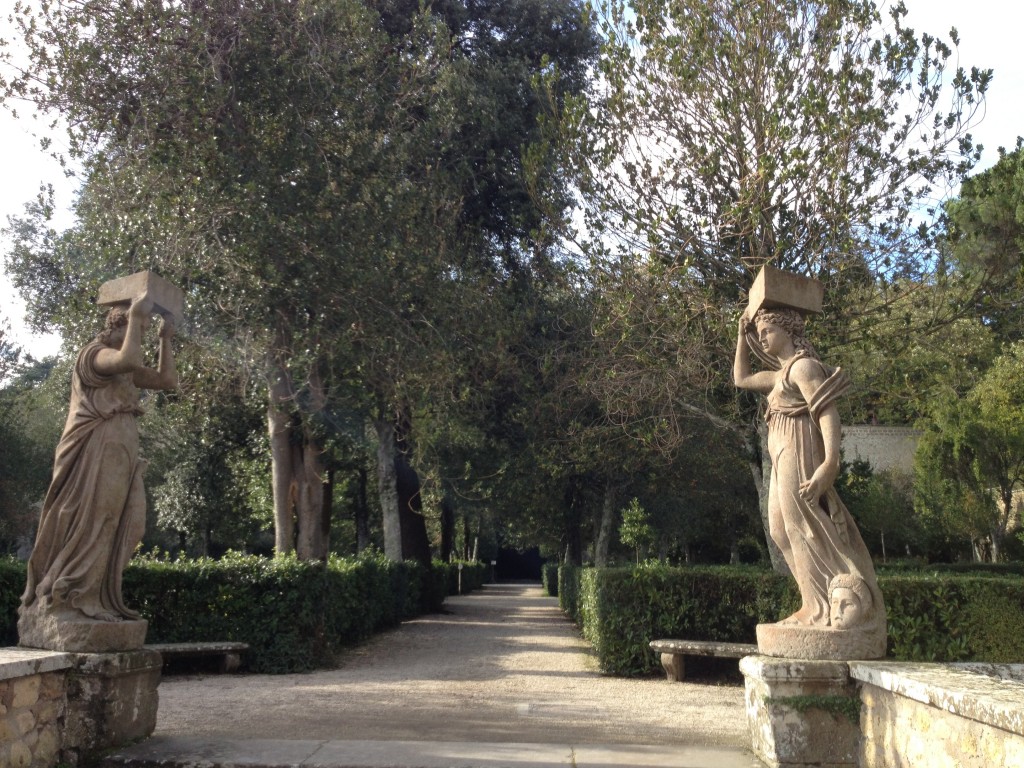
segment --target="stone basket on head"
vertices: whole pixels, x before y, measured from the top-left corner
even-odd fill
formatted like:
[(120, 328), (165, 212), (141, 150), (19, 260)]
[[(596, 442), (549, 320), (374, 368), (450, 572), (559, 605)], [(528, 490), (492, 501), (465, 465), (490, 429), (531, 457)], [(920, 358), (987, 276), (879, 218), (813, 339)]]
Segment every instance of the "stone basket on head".
[(145, 297), (153, 302), (155, 312), (170, 317), (176, 325), (181, 325), (183, 318), (184, 294), (182, 290), (155, 273), (147, 270), (105, 282), (100, 287), (97, 300), (97, 305), (106, 306), (131, 302), (135, 297)]

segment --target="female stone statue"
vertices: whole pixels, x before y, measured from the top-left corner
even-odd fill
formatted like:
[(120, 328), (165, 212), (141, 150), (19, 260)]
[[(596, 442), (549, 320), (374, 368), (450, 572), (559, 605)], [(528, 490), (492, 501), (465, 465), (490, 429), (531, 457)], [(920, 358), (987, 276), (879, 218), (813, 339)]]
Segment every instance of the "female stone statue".
[(138, 619), (139, 615), (124, 605), (121, 592), (121, 575), (145, 529), (145, 503), (136, 419), (140, 414), (139, 389), (176, 389), (177, 377), (171, 346), (175, 328), (172, 320), (164, 319), (159, 330), (160, 346), (158, 367), (154, 370), (143, 363), (142, 338), (154, 309), (152, 301), (144, 298), (110, 308), (104, 330), (78, 354), (73, 374), (69, 414), (57, 449), (52, 481), (44, 502), (35, 546), (29, 561), (27, 585), (22, 600), (19, 625), (22, 645), (77, 650), (58, 638), (61, 622), (116, 622)]
[[(839, 469), (841, 429), (835, 402), (850, 385), (845, 372), (825, 366), (804, 334), (804, 318), (798, 311), (786, 308), (759, 309), (752, 318), (745, 312), (740, 321), (733, 373), (736, 386), (767, 395), (768, 450), (772, 466), (768, 504), (769, 532), (797, 581), (801, 599), (801, 608), (778, 624), (799, 627), (830, 628), (830, 587), (837, 576), (846, 589), (855, 583), (866, 597), (841, 625), (842, 630), (858, 629), (872, 633), (875, 645), (881, 627), (881, 653), (872, 651), (873, 656), (884, 653), (884, 609), (870, 557), (852, 518), (832, 486)], [(764, 362), (769, 370), (751, 372), (750, 352)]]

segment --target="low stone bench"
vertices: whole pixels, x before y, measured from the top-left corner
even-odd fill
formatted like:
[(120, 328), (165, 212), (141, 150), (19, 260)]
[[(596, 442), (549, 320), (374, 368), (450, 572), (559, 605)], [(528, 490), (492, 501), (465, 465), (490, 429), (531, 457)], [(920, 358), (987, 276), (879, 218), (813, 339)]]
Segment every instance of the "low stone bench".
[(249, 645), (241, 642), (190, 642), (184, 643), (147, 644), (144, 648), (161, 653), (165, 663), (171, 658), (221, 656), (220, 671), (226, 673), (236, 672), (241, 664), (241, 655), (249, 649)]
[(685, 679), (685, 656), (697, 656), (731, 658), (740, 658), (758, 653), (757, 644), (730, 643), (726, 642), (662, 639), (651, 641), (649, 645), (655, 652), (660, 654), (661, 662), (669, 681), (677, 682)]

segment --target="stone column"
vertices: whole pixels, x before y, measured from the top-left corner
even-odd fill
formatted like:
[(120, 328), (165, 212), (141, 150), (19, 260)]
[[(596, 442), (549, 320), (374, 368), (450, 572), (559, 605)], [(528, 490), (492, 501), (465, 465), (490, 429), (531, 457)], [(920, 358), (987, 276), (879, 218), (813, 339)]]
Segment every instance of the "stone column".
[(754, 754), (771, 768), (819, 766), (823, 768), (856, 768), (860, 735), (860, 700), (857, 686), (850, 676), (848, 663), (840, 661), (784, 659), (765, 656), (747, 656), (740, 661), (740, 668), (744, 675), (747, 716)]
[(162, 657), (158, 652), (146, 649), (118, 653), (100, 654), (71, 654), (73, 665), (68, 674), (67, 705), (63, 749), (67, 757), (88, 755), (147, 737), (155, 730), (158, 702), (157, 688), (161, 677)]

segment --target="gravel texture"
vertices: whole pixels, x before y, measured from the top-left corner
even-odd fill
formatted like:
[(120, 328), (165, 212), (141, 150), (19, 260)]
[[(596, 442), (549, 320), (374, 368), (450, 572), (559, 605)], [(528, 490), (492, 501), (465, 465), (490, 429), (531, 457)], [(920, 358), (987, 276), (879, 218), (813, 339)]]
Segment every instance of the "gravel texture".
[(674, 684), (661, 678), (627, 679), (601, 675), (586, 643), (558, 607), (556, 599), (544, 596), (539, 585), (499, 584), (469, 595), (448, 598), (444, 613), (418, 618), (342, 654), (338, 668), (309, 674), (169, 676), (161, 683), (157, 735), (241, 739), (294, 739), (663, 745), (708, 745), (749, 748), (742, 684), (709, 679)]

